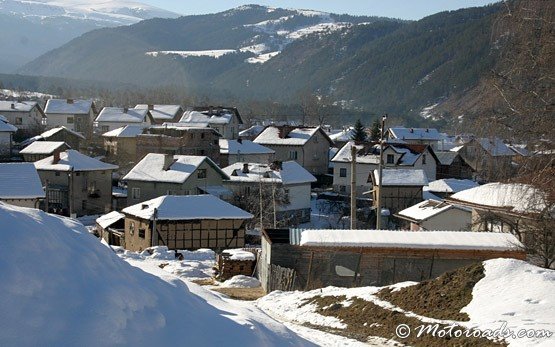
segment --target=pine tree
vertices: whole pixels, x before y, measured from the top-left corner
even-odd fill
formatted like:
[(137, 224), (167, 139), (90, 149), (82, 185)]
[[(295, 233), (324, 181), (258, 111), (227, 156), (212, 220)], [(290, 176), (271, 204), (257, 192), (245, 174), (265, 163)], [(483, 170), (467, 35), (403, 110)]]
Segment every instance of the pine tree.
[(357, 119), (354, 126), (353, 131), (351, 135), (351, 140), (355, 141), (356, 143), (360, 143), (366, 141), (367, 137), (366, 130), (360, 119)]
[(377, 119), (375, 119), (372, 125), (371, 132), (370, 136), (372, 141), (379, 141), (381, 133), (380, 124), (379, 120)]

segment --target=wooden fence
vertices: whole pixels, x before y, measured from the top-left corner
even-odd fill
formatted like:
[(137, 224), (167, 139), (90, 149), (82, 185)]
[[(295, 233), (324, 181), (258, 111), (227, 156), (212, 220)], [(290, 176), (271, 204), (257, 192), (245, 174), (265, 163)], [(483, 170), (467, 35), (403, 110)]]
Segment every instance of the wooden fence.
[(296, 273), (294, 269), (287, 268), (272, 264), (270, 267), (270, 272), (268, 288), (267, 293), (275, 290), (290, 291), (295, 290), (296, 280)]

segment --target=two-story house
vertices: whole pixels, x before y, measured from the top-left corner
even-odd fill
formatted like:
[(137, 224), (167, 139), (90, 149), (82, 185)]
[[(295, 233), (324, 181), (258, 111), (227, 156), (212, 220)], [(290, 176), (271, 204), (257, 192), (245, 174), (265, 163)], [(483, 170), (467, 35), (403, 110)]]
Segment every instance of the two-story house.
[(14, 126), (8, 122), (7, 118), (1, 115), (0, 116), (0, 157), (10, 157), (12, 153), (13, 141), (13, 135), (18, 129)]
[(222, 167), (230, 165), (239, 162), (244, 162), (268, 164), (272, 161), (275, 151), (269, 148), (253, 142), (249, 140), (244, 140), (240, 138), (236, 140), (221, 139), (219, 140), (220, 152), (220, 163)]
[(476, 173), (476, 178), (482, 181), (489, 181), (505, 179), (512, 176), (514, 170), (511, 164), (515, 154), (500, 138), (473, 138), (459, 149), (458, 152), (464, 161), (471, 167), (472, 171)]
[(6, 118), (8, 122), (17, 127), (18, 129), (37, 133), (47, 125), (47, 117), (38, 103), (34, 101), (0, 101), (0, 113)]
[(223, 181), (229, 178), (211, 159), (205, 156), (172, 155), (167, 154), (149, 153), (125, 176), (122, 181), (127, 182), (128, 191), (127, 202), (128, 206), (164, 195), (192, 195), (217, 192), (215, 194), (221, 197), (230, 192), (223, 188)]
[(140, 110), (148, 109), (151, 115), (153, 120), (153, 124), (173, 123), (179, 121), (183, 115), (184, 109), (179, 105), (153, 104), (139, 104), (134, 107)]
[(127, 125), (137, 125), (148, 126), (154, 123), (154, 121), (148, 109), (130, 109), (126, 107), (122, 108), (116, 107), (104, 107), (95, 120), (95, 126), (101, 133), (105, 133)]
[(415, 144), (428, 145), (432, 147), (433, 149), (437, 149), (439, 144), (442, 140), (442, 136), (437, 129), (431, 128), (414, 128), (396, 127), (392, 127), (387, 130), (386, 136), (389, 140), (396, 141), (400, 141), (409, 144)]
[(237, 139), (240, 128), (243, 124), (242, 118), (236, 108), (212, 107), (197, 107), (191, 110), (188, 110), (184, 113), (179, 122), (189, 126), (202, 127), (211, 127), (220, 133), (224, 139)]
[(93, 100), (75, 99), (49, 99), (46, 104), (44, 111), (48, 119), (48, 127), (51, 128), (62, 126), (74, 131), (79, 132), (88, 136), (92, 133), (92, 126), (95, 116), (95, 110)]
[(274, 159), (278, 161), (285, 161), (294, 160), (311, 173), (315, 175), (327, 175), (329, 158), (328, 157), (329, 148), (334, 146), (333, 142), (321, 127), (303, 127), (281, 126), (268, 126), (264, 131), (257, 136), (253, 142), (263, 145), (275, 151)]
[(46, 188), (45, 211), (69, 216), (74, 215), (78, 216), (94, 214), (102, 214), (110, 211), (112, 204), (112, 172), (118, 167), (87, 156), (75, 150), (69, 150), (62, 152), (55, 152), (54, 155), (38, 161), (34, 163), (43, 184)]

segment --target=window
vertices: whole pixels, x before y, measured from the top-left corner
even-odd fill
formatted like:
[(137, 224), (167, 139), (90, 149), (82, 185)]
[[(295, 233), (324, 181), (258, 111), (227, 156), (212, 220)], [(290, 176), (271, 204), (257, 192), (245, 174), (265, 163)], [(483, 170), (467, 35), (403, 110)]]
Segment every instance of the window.
[(178, 191), (172, 190), (167, 190), (166, 193), (166, 195), (178, 195), (177, 192)]
[(251, 187), (247, 186), (246, 186), (244, 190), (244, 194), (247, 196), (251, 194)]
[(140, 238), (144, 239), (145, 237), (145, 229), (143, 228), (139, 228), (138, 230), (138, 234), (139, 238)]
[(74, 122), (74, 117), (67, 117), (67, 123), (69, 124), (73, 124)]
[(15, 124), (18, 125), (22, 125), (23, 123), (23, 119), (20, 117), (16, 117), (15, 120)]
[(345, 193), (346, 191), (346, 186), (342, 185), (340, 185), (339, 188), (340, 192)]
[(314, 138), (314, 142), (317, 143), (318, 143), (318, 136), (315, 136)]
[(82, 174), (80, 172), (76, 172), (75, 174), (76, 176), (80, 176)]
[(108, 132), (109, 130), (109, 126), (101, 126), (101, 132)]
[(219, 143), (219, 142), (217, 139), (213, 141), (214, 145), (218, 145)]
[(131, 222), (129, 227), (129, 231), (132, 236), (134, 233), (134, 231), (135, 227), (134, 222)]
[(194, 133), (191, 133), (190, 136), (191, 139), (194, 139)]
[(426, 162), (426, 156), (424, 153), (422, 156), (422, 164), (424, 164), (425, 166)]
[(140, 199), (140, 188), (132, 188), (132, 198), (136, 200)]
[(347, 175), (347, 169), (345, 168), (340, 168), (340, 174), (339, 172), (340, 177), (346, 177)]
[(206, 169), (198, 169), (197, 177), (200, 179), (205, 179), (207, 174), (206, 171)]
[(387, 164), (394, 164), (394, 155), (392, 154), (387, 154)]
[(82, 209), (85, 210), (87, 209), (87, 200), (82, 200)]
[(201, 139), (204, 139), (205, 138), (205, 134), (203, 133), (201, 133)]
[(298, 156), (297, 151), (290, 151), (289, 154), (289, 159), (293, 160), (297, 160), (298, 158)]

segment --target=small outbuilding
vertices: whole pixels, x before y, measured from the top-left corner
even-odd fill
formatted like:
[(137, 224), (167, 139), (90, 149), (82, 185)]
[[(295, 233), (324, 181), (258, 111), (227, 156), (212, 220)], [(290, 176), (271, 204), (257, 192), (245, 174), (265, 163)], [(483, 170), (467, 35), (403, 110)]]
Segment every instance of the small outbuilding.
[(124, 247), (129, 250), (140, 251), (153, 246), (166, 246), (170, 249), (184, 249), (193, 250), (201, 248), (222, 249), (243, 247), (245, 243), (245, 222), (253, 217), (251, 214), (211, 195), (201, 195), (177, 196), (166, 195), (125, 208), (121, 211), (125, 216), (125, 240)]
[(125, 219), (125, 215), (117, 211), (113, 211), (96, 219), (96, 232), (100, 238), (107, 242), (110, 245), (120, 246), (123, 244), (124, 232)]
[(30, 144), (19, 152), (23, 157), (26, 162), (33, 162), (44, 159), (55, 154), (57, 152), (58, 154), (71, 148), (64, 142), (60, 141), (35, 141)]
[(426, 200), (401, 211), (394, 216), (398, 218), (410, 223), (410, 230), (416, 231), (421, 230), (471, 230), (472, 216), (471, 209), (435, 200)]
[(0, 201), (17, 206), (35, 208), (39, 208), (39, 202), (45, 198), (45, 193), (39, 176), (36, 169), (32, 163), (0, 163)]

